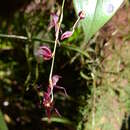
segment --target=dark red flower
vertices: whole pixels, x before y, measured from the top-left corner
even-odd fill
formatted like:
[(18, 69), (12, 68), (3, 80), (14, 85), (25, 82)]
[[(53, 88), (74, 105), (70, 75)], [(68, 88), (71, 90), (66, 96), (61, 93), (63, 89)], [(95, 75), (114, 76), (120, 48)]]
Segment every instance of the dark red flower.
[(55, 76), (52, 76), (52, 86), (48, 85), (47, 92), (44, 93), (42, 104), (45, 109), (46, 113), (46, 114), (48, 117), (48, 119), (50, 119), (52, 111), (53, 109), (59, 117), (60, 116), (61, 116), (57, 109), (55, 108), (54, 107), (53, 91), (54, 88), (56, 88), (64, 90), (65, 95), (67, 96), (67, 92), (66, 92), (65, 88), (62, 87), (57, 85), (58, 82), (61, 77), (62, 76), (57, 75), (53, 75)]
[(52, 57), (52, 53), (49, 47), (44, 45), (40, 47), (37, 52), (37, 56), (42, 56), (44, 60), (50, 60)]
[(56, 110), (55, 111), (58, 116), (61, 116), (59, 112), (55, 107), (54, 109), (54, 104), (52, 100), (51, 102), (51, 97), (50, 93), (46, 92), (44, 93), (43, 102), (42, 102), (44, 109), (45, 107), (46, 114), (49, 120), (51, 117), (52, 110)]
[(53, 102), (51, 100), (50, 94), (46, 92), (44, 93), (43, 102), (42, 102), (44, 109), (45, 107), (46, 114), (48, 117), (49, 120), (51, 116), (51, 112), (53, 108)]

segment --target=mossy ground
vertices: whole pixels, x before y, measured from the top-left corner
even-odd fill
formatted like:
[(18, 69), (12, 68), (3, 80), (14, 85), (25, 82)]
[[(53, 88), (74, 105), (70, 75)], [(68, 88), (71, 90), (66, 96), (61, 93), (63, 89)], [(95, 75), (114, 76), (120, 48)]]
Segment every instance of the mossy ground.
[[(92, 115), (94, 112), (94, 118), (91, 114), (89, 120), (85, 125), (85, 130), (128, 130), (128, 119), (126, 123), (126, 129), (123, 125), (122, 127), (122, 122), (125, 118), (129, 116), (130, 108), (130, 40), (125, 38), (129, 36), (130, 34), (130, 16), (128, 12), (130, 8), (124, 8), (121, 8), (118, 12), (113, 18), (101, 31), (100, 35), (102, 35), (106, 40), (101, 53), (102, 53), (103, 59), (101, 62), (102, 66), (101, 68), (101, 72), (99, 73), (100, 77), (99, 79), (101, 84), (97, 84), (95, 91), (95, 108), (93, 112), (92, 110)], [(109, 32), (113, 32), (113, 34), (111, 33)]]

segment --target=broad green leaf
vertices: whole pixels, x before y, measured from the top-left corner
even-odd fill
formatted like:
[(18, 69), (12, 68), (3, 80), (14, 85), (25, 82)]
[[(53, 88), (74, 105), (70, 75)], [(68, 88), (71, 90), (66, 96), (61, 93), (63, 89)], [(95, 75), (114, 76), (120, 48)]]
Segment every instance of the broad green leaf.
[(112, 17), (123, 2), (125, 0), (73, 0), (73, 1), (77, 15), (82, 9), (85, 12), (86, 16), (87, 17), (83, 20), (82, 21), (83, 30), (84, 30), (86, 38), (87, 41), (108, 21)]
[(0, 130), (8, 130), (7, 126), (4, 120), (1, 110), (0, 111)]

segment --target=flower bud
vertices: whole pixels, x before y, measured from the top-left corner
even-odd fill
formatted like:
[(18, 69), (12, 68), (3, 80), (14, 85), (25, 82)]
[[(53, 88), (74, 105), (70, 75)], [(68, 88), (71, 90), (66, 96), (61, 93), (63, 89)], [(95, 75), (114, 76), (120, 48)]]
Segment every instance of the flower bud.
[(58, 23), (59, 17), (57, 14), (53, 13), (51, 13), (52, 17), (52, 23), (54, 26)]
[(56, 75), (55, 74), (52, 78), (52, 82), (53, 86), (56, 86), (57, 83), (61, 77), (62, 76)]
[(63, 40), (72, 36), (73, 32), (74, 31), (67, 31), (61, 35), (61, 40)]
[(78, 15), (80, 18), (80, 19), (84, 19), (85, 17), (85, 12), (84, 11), (80, 11)]
[(55, 27), (55, 33), (57, 31), (58, 25), (59, 16), (57, 14), (53, 13), (51, 13), (51, 19), (50, 23), (49, 28), (50, 29), (54, 27)]
[(52, 57), (52, 53), (49, 47), (48, 47), (44, 45), (45, 46), (42, 46), (38, 49), (37, 54), (38, 56), (42, 56), (44, 60), (50, 60)]

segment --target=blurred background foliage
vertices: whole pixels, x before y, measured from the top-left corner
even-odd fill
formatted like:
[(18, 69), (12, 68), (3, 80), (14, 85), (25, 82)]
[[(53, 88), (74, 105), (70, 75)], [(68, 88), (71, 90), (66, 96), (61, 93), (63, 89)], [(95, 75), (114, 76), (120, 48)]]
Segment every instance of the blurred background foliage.
[[(43, 93), (47, 89), (49, 71), (50, 69), (50, 61), (46, 62), (42, 61), (38, 62), (35, 53), (37, 48), (41, 45), (46, 44), (53, 48), (54, 34), (54, 30), (48, 30), (50, 19), (50, 13), (59, 10), (62, 0), (58, 1), (52, 0), (26, 0), (22, 1), (12, 0), (6, 0), (1, 2), (0, 7), (0, 110), (0, 130), (6, 130), (8, 125), (8, 130), (62, 130), (117, 130), (130, 130), (130, 124), (128, 123), (130, 119), (129, 115), (130, 111), (130, 54), (130, 4), (128, 0), (126, 0), (114, 17), (87, 43), (84, 38), (84, 34), (82, 28), (79, 26), (73, 36), (61, 43), (61, 46), (57, 49), (54, 73), (62, 76), (62, 80), (58, 83), (62, 86), (65, 87), (68, 93), (69, 97), (66, 98), (60, 90), (55, 96), (56, 101), (55, 104), (62, 116), (58, 118), (54, 112), (52, 116), (52, 122), (48, 124), (45, 111), (41, 104)], [(63, 31), (70, 29), (75, 21), (76, 17), (72, 1), (67, 0), (65, 4), (64, 15), (62, 26)], [(21, 38), (14, 35), (22, 36)], [(8, 35), (13, 35), (12, 38)]]

